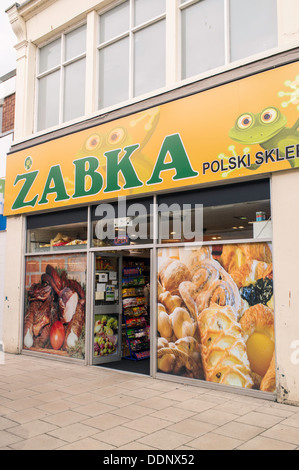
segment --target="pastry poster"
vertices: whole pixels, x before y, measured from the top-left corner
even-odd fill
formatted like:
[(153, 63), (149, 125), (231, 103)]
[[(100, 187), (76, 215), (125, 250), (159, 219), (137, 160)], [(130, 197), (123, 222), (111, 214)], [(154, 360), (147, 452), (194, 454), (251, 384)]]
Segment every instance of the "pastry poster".
[(172, 248), (160, 250), (158, 261), (158, 307), (157, 311), (158, 339), (157, 351), (158, 371), (171, 374), (227, 385), (270, 392), (274, 392), (276, 388), (275, 377), (275, 349), (272, 259), (271, 243), (250, 243), (248, 244), (228, 244), (220, 247), (206, 246), (195, 248)]
[(25, 349), (81, 359), (85, 358), (85, 325), (86, 291), (86, 256), (72, 254), (64, 256), (30, 257), (26, 259), (26, 278), (25, 309), (23, 335), (23, 345)]
[(298, 98), (299, 92), (298, 63), (295, 62), (194, 94), (133, 114), (9, 154), (7, 158), (6, 187), (4, 215), (9, 215), (48, 210), (81, 204), (88, 204), (121, 196), (129, 197), (133, 195), (196, 187), (201, 184), (232, 181), (242, 177), (252, 178), (259, 174), (267, 174), (277, 171), (299, 168), (299, 115)]

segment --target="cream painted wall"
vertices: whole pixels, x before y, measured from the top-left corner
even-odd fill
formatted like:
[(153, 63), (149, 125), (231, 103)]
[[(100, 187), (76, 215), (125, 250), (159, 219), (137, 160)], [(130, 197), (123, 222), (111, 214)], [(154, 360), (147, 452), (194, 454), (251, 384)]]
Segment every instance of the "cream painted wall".
[(299, 169), (286, 172), (277, 173), (272, 176), (271, 194), (272, 198), (273, 241), (275, 312), (276, 354), (278, 401), (299, 404), (299, 281), (298, 277), (299, 255), (298, 249), (299, 229), (298, 209), (299, 205)]
[(5, 263), (5, 254), (6, 236), (6, 232), (0, 232), (0, 341), (2, 341), (3, 333), (3, 320), (4, 298), (4, 289), (5, 269), (4, 271)]
[(21, 316), (23, 311), (22, 302), (22, 291), (23, 265), (24, 231), (23, 232), (24, 217), (20, 216), (7, 219), (6, 255), (5, 288), (4, 308), (3, 327), (3, 340), (5, 353), (20, 353), (21, 341)]
[(299, 39), (299, 4), (298, 0), (279, 0), (279, 6), (280, 30), (280, 44), (285, 45), (293, 43), (298, 45)]

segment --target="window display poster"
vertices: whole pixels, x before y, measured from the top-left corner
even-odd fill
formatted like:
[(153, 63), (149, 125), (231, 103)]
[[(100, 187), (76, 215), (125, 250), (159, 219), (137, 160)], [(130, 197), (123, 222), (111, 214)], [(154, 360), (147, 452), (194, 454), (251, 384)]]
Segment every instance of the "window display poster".
[(73, 255), (65, 255), (41, 257), (27, 257), (26, 262), (26, 283), (23, 340), (23, 348), (35, 351), (82, 359), (85, 357), (85, 315), (86, 293), (86, 256), (71, 254)]
[(203, 246), (196, 248), (172, 248), (160, 250), (158, 258), (158, 301), (157, 318), (158, 337), (157, 366), (159, 372), (187, 377), (232, 386), (274, 393), (276, 388), (275, 375), (275, 349), (272, 260), (271, 243), (249, 243), (247, 244), (229, 244), (221, 246)]

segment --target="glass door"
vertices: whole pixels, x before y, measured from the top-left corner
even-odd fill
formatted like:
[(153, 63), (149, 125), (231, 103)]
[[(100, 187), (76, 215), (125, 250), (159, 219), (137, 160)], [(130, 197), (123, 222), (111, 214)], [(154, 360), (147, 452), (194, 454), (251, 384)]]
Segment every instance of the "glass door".
[(122, 263), (122, 256), (114, 253), (105, 254), (101, 253), (95, 253), (94, 258), (94, 263), (93, 290), (94, 294), (93, 305), (93, 364), (99, 364), (121, 360), (121, 341), (122, 319), (121, 281)]

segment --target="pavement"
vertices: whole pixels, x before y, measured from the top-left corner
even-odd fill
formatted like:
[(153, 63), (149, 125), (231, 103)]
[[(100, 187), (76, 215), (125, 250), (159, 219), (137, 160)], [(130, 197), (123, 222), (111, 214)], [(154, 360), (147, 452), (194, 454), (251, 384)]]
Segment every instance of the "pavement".
[(164, 380), (109, 369), (55, 361), (49, 359), (22, 355), (4, 354), (4, 364), (0, 364), (0, 450), (66, 450), (183, 451), (190, 453), (200, 450), (299, 450), (299, 408), (262, 399)]

